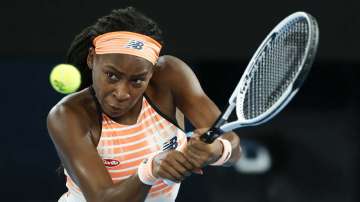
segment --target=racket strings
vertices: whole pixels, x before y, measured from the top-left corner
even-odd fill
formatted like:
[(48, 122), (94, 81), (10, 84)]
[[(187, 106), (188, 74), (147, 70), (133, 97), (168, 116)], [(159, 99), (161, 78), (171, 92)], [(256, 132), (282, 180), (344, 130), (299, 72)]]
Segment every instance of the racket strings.
[(274, 39), (269, 42), (268, 46), (259, 57), (254, 65), (256, 65), (256, 69), (253, 73), (251, 81), (243, 102), (243, 114), (245, 119), (251, 119), (256, 117), (265, 112), (278, 101), (283, 94), (296, 77), (300, 69), (308, 42), (309, 25), (306, 20), (297, 19), (292, 23), (282, 29)]

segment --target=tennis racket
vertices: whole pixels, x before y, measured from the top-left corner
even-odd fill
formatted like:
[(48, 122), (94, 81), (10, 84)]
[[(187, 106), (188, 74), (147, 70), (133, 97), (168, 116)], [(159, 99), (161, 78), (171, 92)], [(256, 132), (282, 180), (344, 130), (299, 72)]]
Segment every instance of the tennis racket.
[[(220, 136), (225, 133), (239, 128), (258, 125), (267, 122), (284, 108), (299, 90), (299, 89), (304, 82), (310, 70), (316, 54), (319, 37), (319, 29), (315, 18), (304, 12), (296, 12), (287, 17), (278, 24), (268, 35), (254, 54), (229, 100), (229, 105), (226, 110), (217, 120), (213, 125), (210, 130), (201, 136), (201, 140), (207, 143), (211, 143)], [(227, 123), (229, 117), (236, 107), (237, 120)]]
[[(304, 12), (296, 12), (282, 20), (268, 35), (257, 50), (250, 61), (229, 100), (229, 105), (209, 130), (199, 138), (203, 141), (210, 144), (218, 137), (227, 132), (244, 127), (255, 126), (267, 122), (282, 110), (296, 94), (308, 75), (314, 60), (317, 49), (319, 37), (319, 29), (315, 18)], [(236, 107), (237, 121), (227, 122), (229, 117)], [(168, 180), (163, 180), (166, 184), (171, 185), (174, 183)]]

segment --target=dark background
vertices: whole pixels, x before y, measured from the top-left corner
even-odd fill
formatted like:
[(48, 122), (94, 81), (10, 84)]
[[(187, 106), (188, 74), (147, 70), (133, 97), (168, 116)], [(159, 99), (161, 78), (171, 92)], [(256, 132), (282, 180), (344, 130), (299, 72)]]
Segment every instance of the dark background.
[(48, 110), (64, 96), (51, 89), (47, 78), (53, 66), (63, 62), (66, 51), (73, 37), (86, 26), (91, 24), (99, 17), (106, 14), (112, 9), (131, 5), (137, 8), (158, 22), (164, 33), (166, 45), (162, 53), (174, 55), (182, 59), (192, 67), (207, 93), (221, 109), (225, 108), (226, 102), (249, 59), (268, 32), (284, 17), (296, 11), (302, 10), (310, 13), (317, 18), (320, 29), (320, 44), (317, 58), (307, 81), (300, 92), (284, 111), (268, 123), (258, 127), (244, 129), (238, 132), (243, 140), (255, 140), (269, 149), (273, 162), (270, 171), (260, 174), (251, 174), (239, 173), (233, 168), (208, 168), (202, 177), (196, 176), (186, 181), (180, 191), (178, 201), (274, 202), (360, 202), (359, 150), (360, 106), (359, 78), (360, 74), (359, 41), (360, 32), (359, 1), (352, 0), (334, 1), (225, 1), (103, 1), (35, 0), (33, 1), (9, 1), (1, 2), (0, 11), (1, 26), (0, 65), (2, 76), (0, 82), (2, 114), (1, 123), (2, 127), (0, 149), (0, 178), (2, 182), (0, 191), (1, 201), (55, 201), (65, 190), (63, 178), (55, 172), (59, 162), (54, 148), (47, 133), (45, 121)]

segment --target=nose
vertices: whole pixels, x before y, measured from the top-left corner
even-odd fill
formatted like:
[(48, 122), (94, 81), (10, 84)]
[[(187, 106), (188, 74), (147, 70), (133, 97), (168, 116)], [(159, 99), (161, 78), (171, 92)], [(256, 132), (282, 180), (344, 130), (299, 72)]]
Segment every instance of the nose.
[(128, 86), (125, 82), (121, 82), (121, 84), (118, 84), (115, 88), (113, 92), (113, 96), (120, 102), (124, 101), (130, 98), (130, 90)]

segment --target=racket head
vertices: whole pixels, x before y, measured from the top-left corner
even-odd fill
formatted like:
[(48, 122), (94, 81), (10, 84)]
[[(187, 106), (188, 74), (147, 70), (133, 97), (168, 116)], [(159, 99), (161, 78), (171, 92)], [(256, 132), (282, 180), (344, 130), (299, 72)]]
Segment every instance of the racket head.
[[(233, 94), (229, 100), (230, 104), (236, 103), (236, 112), (238, 119), (237, 123), (232, 125), (232, 129), (236, 124), (242, 127), (249, 125), (255, 125), (260, 124), (268, 120), (281, 111), (297, 92), (305, 80), (311, 68), (317, 51), (319, 36), (319, 31), (317, 23), (314, 17), (304, 12), (297, 12), (283, 19), (268, 35), (259, 47), (250, 61)], [(226, 126), (221, 128), (227, 132)]]

